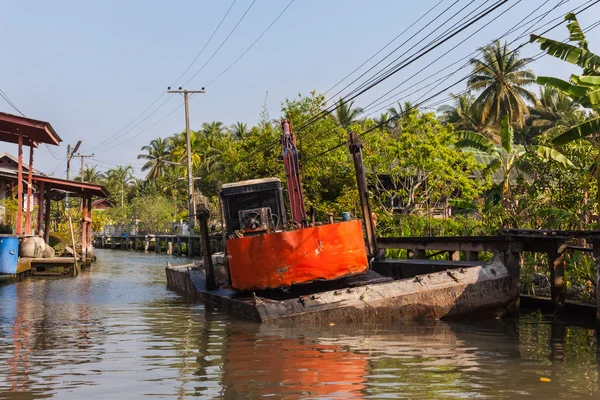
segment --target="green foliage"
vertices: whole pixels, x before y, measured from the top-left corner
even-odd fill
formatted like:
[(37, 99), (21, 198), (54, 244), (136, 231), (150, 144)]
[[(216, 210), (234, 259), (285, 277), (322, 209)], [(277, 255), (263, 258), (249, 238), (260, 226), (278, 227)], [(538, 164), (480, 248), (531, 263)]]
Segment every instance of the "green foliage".
[(140, 221), (140, 227), (141, 231), (147, 233), (161, 233), (169, 230), (169, 224), (175, 220), (175, 208), (170, 200), (160, 195), (155, 195), (153, 196), (139, 197), (133, 200), (131, 207), (134, 217)]

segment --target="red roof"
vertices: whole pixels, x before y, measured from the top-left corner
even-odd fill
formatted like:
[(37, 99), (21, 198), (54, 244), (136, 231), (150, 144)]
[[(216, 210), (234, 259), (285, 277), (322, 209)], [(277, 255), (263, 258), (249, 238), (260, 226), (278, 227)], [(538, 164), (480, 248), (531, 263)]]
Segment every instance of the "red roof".
[(109, 196), (109, 192), (104, 186), (85, 182), (67, 180), (41, 175), (33, 175), (32, 179), (33, 183), (37, 184), (42, 182), (55, 189), (63, 190), (75, 194), (84, 194), (103, 198)]
[(18, 143), (18, 137), (21, 133), (23, 137), (23, 144), (29, 146), (37, 147), (39, 143), (45, 143), (51, 145), (58, 145), (62, 140), (48, 122), (41, 121), (0, 112), (0, 142)]

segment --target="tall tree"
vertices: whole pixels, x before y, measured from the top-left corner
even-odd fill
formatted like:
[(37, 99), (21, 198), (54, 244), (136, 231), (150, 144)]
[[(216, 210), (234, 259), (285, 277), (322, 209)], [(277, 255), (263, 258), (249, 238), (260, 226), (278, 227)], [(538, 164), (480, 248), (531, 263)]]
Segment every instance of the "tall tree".
[[(83, 180), (85, 182), (92, 183), (96, 184), (101, 183), (104, 178), (104, 174), (100, 171), (97, 170), (97, 166), (93, 165), (95, 166), (89, 167), (91, 166), (86, 166), (85, 171), (84, 169)], [(76, 179), (78, 180), (81, 178), (79, 177)]]
[(358, 120), (358, 116), (363, 110), (358, 107), (353, 109), (354, 101), (347, 102), (340, 98), (338, 105), (333, 115), (333, 117), (340, 126), (347, 129), (347, 128)]
[(535, 95), (524, 87), (535, 83), (535, 74), (530, 70), (526, 68), (527, 64), (533, 60), (529, 58), (519, 58), (519, 51), (509, 51), (506, 42), (503, 46), (498, 40), (493, 44), (482, 49), (482, 59), (471, 59), (470, 62), (473, 67), (473, 73), (468, 81), (468, 87), (474, 91), (481, 92), (475, 101), (475, 105), (481, 108), (482, 116), (485, 121), (489, 118), (497, 123), (504, 115), (508, 115), (511, 123), (518, 127), (522, 126), (525, 117), (529, 112), (526, 100), (535, 105), (536, 100)]
[(379, 117), (378, 118), (374, 118), (374, 122), (378, 125), (380, 125), (382, 129), (387, 130), (388, 130), (393, 126), (393, 122), (390, 119), (390, 117), (388, 113), (381, 113)]
[(115, 168), (111, 169), (107, 172), (107, 177), (109, 181), (116, 184), (120, 188), (121, 196), (121, 206), (124, 206), (125, 189), (127, 185), (133, 181), (133, 173), (134, 171), (131, 165), (125, 166), (119, 166)]
[[(536, 41), (540, 43), (540, 47), (550, 55), (581, 67), (584, 72), (580, 75), (571, 75), (569, 82), (555, 77), (538, 77), (537, 83), (555, 88), (582, 106), (594, 110), (589, 115), (589, 119), (582, 123), (571, 127), (561, 134), (554, 138), (553, 143), (558, 146), (565, 145), (578, 140), (586, 140), (597, 149), (600, 148), (600, 139), (598, 135), (600, 131), (600, 119), (597, 114), (600, 109), (600, 57), (590, 51), (586, 37), (580, 26), (576, 17), (572, 12), (564, 16), (570, 34), (569, 39), (572, 44), (557, 41), (536, 35), (531, 35), (531, 42)], [(600, 206), (600, 151), (597, 156), (593, 157), (583, 168), (588, 172), (588, 178), (596, 180), (598, 206)], [(583, 189), (587, 194), (588, 188), (587, 183)]]
[(560, 91), (550, 86), (540, 87), (539, 103), (530, 109), (530, 115), (526, 118), (527, 132), (525, 142), (530, 143), (536, 137), (557, 126), (568, 126), (576, 124), (580, 121), (583, 116), (577, 103)]
[(513, 173), (517, 171), (520, 160), (523, 155), (528, 152), (546, 160), (554, 160), (563, 164), (563, 165), (573, 167), (573, 165), (569, 159), (559, 152), (548, 147), (542, 146), (525, 146), (519, 145), (514, 142), (514, 132), (513, 128), (510, 124), (508, 114), (501, 121), (501, 142), (500, 147), (484, 136), (476, 132), (460, 131), (454, 134), (459, 141), (455, 144), (458, 148), (467, 149), (474, 149), (490, 156), (490, 161), (484, 170), (484, 174), (493, 174), (500, 169), (502, 178), (500, 184), (503, 200), (508, 209), (511, 205), (511, 177)]
[(146, 145), (141, 148), (142, 151), (146, 151), (146, 154), (139, 154), (136, 158), (146, 160), (145, 164), (141, 168), (142, 171), (148, 171), (146, 178), (147, 179), (155, 180), (163, 176), (168, 165), (169, 165), (170, 149), (169, 141), (159, 137), (152, 140), (149, 145)]
[(231, 132), (236, 139), (241, 140), (245, 138), (250, 132), (248, 128), (246, 123), (238, 122), (235, 123), (235, 124), (231, 126)]
[(481, 106), (475, 104), (475, 97), (469, 92), (458, 95), (451, 94), (453, 101), (453, 105), (443, 105), (437, 109), (441, 114), (440, 118), (441, 122), (452, 124), (456, 130), (474, 131), (481, 134), (496, 143), (500, 143), (499, 129), (491, 122), (489, 118), (484, 118)]
[(389, 115), (391, 120), (390, 122), (396, 129), (401, 130), (402, 128), (402, 122), (412, 113), (417, 111), (417, 109), (410, 101), (406, 101), (403, 103), (398, 102), (396, 106), (392, 106), (387, 109)]
[(218, 121), (213, 121), (210, 123), (203, 123), (200, 132), (208, 143), (210, 147), (213, 147), (216, 140), (220, 139), (223, 135), (225, 131), (225, 127), (222, 122)]

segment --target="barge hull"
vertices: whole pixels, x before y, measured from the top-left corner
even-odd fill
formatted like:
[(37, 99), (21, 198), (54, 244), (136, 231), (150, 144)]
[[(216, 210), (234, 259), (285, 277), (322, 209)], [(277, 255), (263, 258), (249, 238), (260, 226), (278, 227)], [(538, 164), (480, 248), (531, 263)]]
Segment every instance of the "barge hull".
[(518, 284), (502, 262), (491, 262), (483, 265), (432, 273), (394, 281), (381, 282), (381, 276), (370, 270), (369, 274), (375, 283), (363, 282), (361, 286), (315, 292), (302, 296), (276, 299), (250, 293), (240, 293), (230, 289), (206, 290), (203, 272), (194, 268), (184, 267), (170, 267), (166, 269), (168, 286), (176, 290), (258, 322), (274, 323), (301, 322), (307, 323), (409, 320), (450, 318), (476, 314), (487, 317), (497, 317), (514, 313), (518, 299)]

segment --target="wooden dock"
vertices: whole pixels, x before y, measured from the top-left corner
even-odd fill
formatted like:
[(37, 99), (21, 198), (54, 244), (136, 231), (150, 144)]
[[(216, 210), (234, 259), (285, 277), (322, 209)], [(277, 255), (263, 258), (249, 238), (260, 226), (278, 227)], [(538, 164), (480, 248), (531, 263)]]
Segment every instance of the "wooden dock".
[(76, 263), (75, 257), (53, 257), (51, 258), (20, 258), (18, 261), (16, 274), (10, 275), (0, 275), (0, 279), (6, 282), (20, 279), (31, 276), (76, 276), (79, 274), (81, 266), (79, 262)]
[[(157, 254), (164, 254), (191, 258), (201, 256), (201, 235), (156, 235), (152, 234), (144, 235), (116, 236), (108, 236), (101, 234), (94, 237), (94, 246), (98, 248), (103, 248), (149, 252), (154, 252)], [(210, 235), (212, 252), (223, 251), (224, 248), (222, 235)]]

